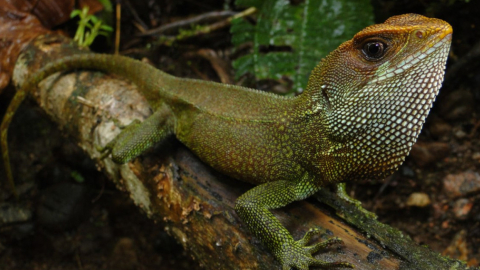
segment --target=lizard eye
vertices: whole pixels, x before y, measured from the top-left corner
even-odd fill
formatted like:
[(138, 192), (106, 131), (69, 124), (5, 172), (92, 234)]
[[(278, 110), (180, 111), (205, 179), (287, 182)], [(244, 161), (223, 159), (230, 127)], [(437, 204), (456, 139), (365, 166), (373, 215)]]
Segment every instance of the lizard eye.
[(376, 60), (380, 60), (385, 54), (387, 47), (387, 46), (384, 42), (380, 41), (368, 41), (370, 42), (366, 42), (363, 46), (362, 51), (367, 60), (371, 60), (375, 61)]

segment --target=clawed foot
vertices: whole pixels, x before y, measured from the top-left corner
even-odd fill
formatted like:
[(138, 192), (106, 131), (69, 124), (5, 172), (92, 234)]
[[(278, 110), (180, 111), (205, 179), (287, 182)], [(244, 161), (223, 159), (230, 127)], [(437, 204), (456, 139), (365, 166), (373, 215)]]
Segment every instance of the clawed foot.
[(99, 160), (102, 160), (108, 157), (112, 152), (113, 147), (115, 143), (115, 139), (114, 139), (108, 143), (104, 146), (97, 144), (94, 145), (96, 149), (100, 154)]
[(137, 127), (141, 126), (141, 122), (136, 119), (126, 126), (122, 124), (116, 119), (112, 119), (115, 125), (121, 129), (122, 129), (121, 133), (104, 146), (95, 145), (97, 151), (101, 154), (99, 158), (101, 160), (107, 158), (111, 153), (113, 161), (119, 164), (123, 164), (127, 162), (139, 154), (145, 149), (137, 145), (141, 145), (141, 143), (136, 143), (135, 140), (136, 139), (135, 134), (141, 133), (141, 129), (139, 132)]
[(317, 229), (310, 229), (303, 238), (297, 241), (288, 242), (277, 252), (275, 252), (283, 267), (282, 270), (289, 270), (292, 268), (302, 270), (308, 270), (310, 266), (316, 266), (323, 269), (346, 268), (355, 268), (355, 266), (346, 262), (331, 262), (331, 263), (316, 259), (311, 255), (333, 244), (342, 243), (341, 239), (337, 237), (332, 238), (326, 241), (307, 246), (308, 243), (313, 236), (319, 234), (321, 231)]
[[(101, 154), (99, 158), (101, 160), (102, 160), (108, 157), (112, 152), (112, 150), (116, 142), (117, 138), (114, 138), (113, 140), (108, 143), (104, 146), (97, 144), (94, 145), (97, 151)], [(114, 123), (115, 127), (116, 127), (122, 130), (126, 129), (130, 125), (125, 125), (121, 123), (118, 119), (113, 118), (110, 120)], [(132, 122), (133, 125), (139, 125), (140, 121), (135, 119)]]

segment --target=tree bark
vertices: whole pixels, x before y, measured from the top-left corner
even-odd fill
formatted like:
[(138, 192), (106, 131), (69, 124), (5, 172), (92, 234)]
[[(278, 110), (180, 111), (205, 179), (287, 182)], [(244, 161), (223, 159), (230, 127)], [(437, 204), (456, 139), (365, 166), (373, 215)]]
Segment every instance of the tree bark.
[[(279, 269), (280, 265), (261, 243), (249, 233), (233, 209), (235, 199), (252, 186), (219, 174), (203, 163), (178, 142), (172, 139), (129, 163), (122, 165), (115, 164), (108, 158), (102, 160), (96, 146), (106, 144), (121, 131), (114, 123), (128, 124), (134, 119), (144, 120), (151, 112), (146, 100), (139, 94), (135, 86), (117, 77), (93, 71), (77, 71), (54, 75), (43, 81), (33, 95), (41, 108), (87, 153), (119, 188), (129, 194), (134, 203), (152, 219), (158, 221), (155, 225), (173, 235), (196, 260), (207, 269)], [(467, 269), (465, 265), (457, 261), (442, 257), (425, 247), (421, 247), (400, 232), (365, 216), (354, 207), (336, 198), (325, 189), (318, 197), (330, 205), (326, 205), (312, 199), (295, 203), (273, 212), (297, 240), (310, 228), (320, 228), (324, 233), (319, 237), (322, 241), (334, 236), (341, 237), (345, 243), (320, 253), (315, 257), (328, 261), (346, 261), (354, 264), (357, 269)], [(13, 79), (16, 86), (20, 85), (39, 68), (49, 61), (79, 52), (68, 39), (55, 35), (38, 37), (26, 48), (17, 61)]]

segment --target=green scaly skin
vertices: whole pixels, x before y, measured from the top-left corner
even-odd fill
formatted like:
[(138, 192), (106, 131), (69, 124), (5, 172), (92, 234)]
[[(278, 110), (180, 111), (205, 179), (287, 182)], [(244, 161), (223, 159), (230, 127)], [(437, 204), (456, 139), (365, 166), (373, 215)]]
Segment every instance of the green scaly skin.
[(416, 139), (441, 85), (451, 40), (452, 27), (446, 22), (413, 14), (391, 17), (385, 23), (367, 27), (327, 56), (312, 72), (307, 88), (303, 94), (291, 99), (241, 87), (197, 80), (176, 78), (141, 62), (126, 57), (94, 54), (77, 55), (61, 59), (44, 67), (18, 91), (7, 111), (0, 129), (3, 154), (10, 182), (13, 187), (7, 148), (7, 129), (15, 111), (28, 92), (46, 77), (55, 72), (76, 69), (93, 69), (120, 75), (137, 84), (156, 112), (141, 124), (130, 125), (107, 147), (115, 161), (121, 163), (127, 162), (167, 136), (174, 135), (205, 162), (224, 174), (258, 185), (238, 198), (235, 209), (248, 227), (273, 253), (285, 268), (309, 269), (310, 265), (325, 268), (355, 268), (351, 264), (343, 262), (328, 263), (314, 258), (311, 254), (341, 240), (337, 238), (307, 246), (309, 240), (318, 231), (312, 230), (297, 242), (269, 210), (309, 197), (322, 187), (347, 181), (382, 178), (392, 173), (403, 161)]

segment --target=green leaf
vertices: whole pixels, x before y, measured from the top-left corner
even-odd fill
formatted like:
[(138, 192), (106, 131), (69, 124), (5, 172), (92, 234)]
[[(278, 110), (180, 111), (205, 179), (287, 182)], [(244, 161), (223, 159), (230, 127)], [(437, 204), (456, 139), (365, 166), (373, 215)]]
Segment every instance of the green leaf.
[(107, 25), (101, 25), (100, 28), (101, 30), (105, 30), (107, 32), (113, 32), (113, 28)]
[(72, 171), (71, 174), (71, 176), (76, 182), (81, 183), (85, 182), (85, 178), (77, 171)]
[(73, 18), (80, 15), (81, 14), (81, 10), (77, 9), (76, 9), (72, 11), (70, 15), (70, 18)]
[(233, 65), (236, 70), (237, 78), (248, 72), (254, 74), (257, 79), (277, 79), (288, 75), (294, 82), (294, 90), (300, 92), (305, 89), (310, 72), (321, 59), (343, 42), (352, 38), (355, 33), (373, 23), (373, 11), (369, 0), (306, 0), (301, 3), (293, 5), (290, 0), (237, 0), (236, 4), (242, 6), (255, 6), (258, 10), (257, 23), (253, 25), (244, 19), (237, 19), (232, 22), (232, 43), (236, 46), (246, 42), (253, 42), (253, 52), (234, 61)]
[(113, 12), (113, 8), (112, 4), (110, 0), (98, 0), (104, 7), (106, 12), (110, 12), (109, 13)]
[(77, 30), (75, 35), (74, 40), (80, 47), (87, 47), (91, 45), (96, 37), (100, 35), (109, 36), (109, 32), (112, 32), (114, 29), (109, 26), (104, 24), (102, 20), (93, 15), (88, 15), (88, 7), (84, 7), (81, 11), (77, 10), (72, 11), (71, 16), (72, 18), (78, 16), (80, 17)]
[(92, 23), (96, 24), (99, 20), (96, 16), (92, 16), (89, 18)]

